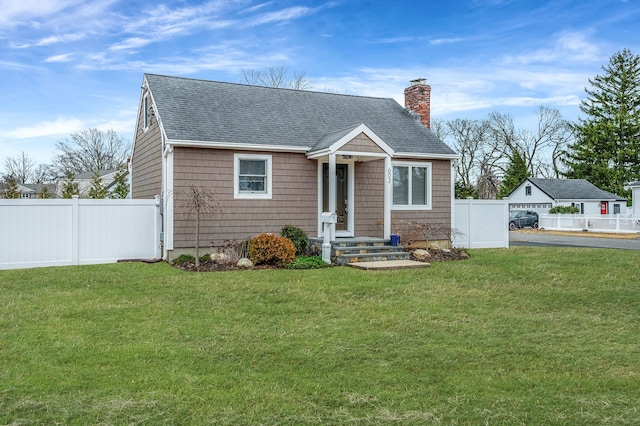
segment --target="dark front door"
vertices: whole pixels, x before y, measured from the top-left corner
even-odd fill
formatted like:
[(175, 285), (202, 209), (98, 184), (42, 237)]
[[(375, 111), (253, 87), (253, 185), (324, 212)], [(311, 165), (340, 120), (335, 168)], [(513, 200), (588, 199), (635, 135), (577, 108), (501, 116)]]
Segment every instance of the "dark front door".
[[(348, 164), (336, 164), (336, 209), (337, 219), (336, 230), (348, 230)], [(323, 164), (323, 211), (327, 212), (329, 208), (329, 187), (328, 164)]]

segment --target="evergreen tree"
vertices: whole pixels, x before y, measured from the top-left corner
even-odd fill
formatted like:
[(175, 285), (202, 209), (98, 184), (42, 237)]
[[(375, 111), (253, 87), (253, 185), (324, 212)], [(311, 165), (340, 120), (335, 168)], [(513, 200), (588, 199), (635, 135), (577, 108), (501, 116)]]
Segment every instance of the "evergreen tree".
[(564, 176), (571, 178), (584, 178), (601, 188), (620, 195), (630, 195), (624, 188), (625, 183), (640, 179), (640, 56), (632, 54), (627, 48), (611, 57), (608, 65), (603, 68), (605, 75), (598, 75), (593, 79), (588, 79), (592, 89), (585, 89), (588, 97), (581, 102), (580, 109), (587, 116), (574, 125), (576, 140), (570, 147), (564, 160), (568, 169)]
[(45, 185), (43, 185), (41, 190), (38, 194), (38, 197), (41, 199), (48, 199), (53, 198), (53, 194), (49, 191), (49, 188)]
[(97, 169), (92, 176), (90, 184), (90, 188), (87, 194), (88, 198), (97, 199), (105, 199), (108, 194), (108, 190), (104, 187), (102, 178)]
[(127, 174), (126, 170), (119, 170), (116, 174), (114, 178), (114, 183), (112, 193), (110, 198), (120, 199), (124, 199), (128, 196), (129, 192), (129, 185), (126, 178)]
[(479, 198), (476, 190), (473, 186), (465, 184), (463, 181), (459, 180), (455, 182), (455, 199), (465, 199), (471, 197), (475, 199)]
[(526, 178), (530, 176), (529, 169), (523, 155), (515, 149), (510, 156), (510, 162), (505, 172), (498, 196), (500, 198), (506, 197), (523, 182)]
[(63, 182), (62, 191), (62, 198), (69, 199), (74, 195), (79, 195), (78, 184), (74, 182), (74, 176), (72, 172), (68, 171), (66, 174), (66, 178)]
[(12, 176), (7, 179), (6, 183), (5, 192), (5, 198), (10, 199), (16, 199), (21, 198), (21, 193), (19, 192), (17, 180), (16, 181), (15, 177)]

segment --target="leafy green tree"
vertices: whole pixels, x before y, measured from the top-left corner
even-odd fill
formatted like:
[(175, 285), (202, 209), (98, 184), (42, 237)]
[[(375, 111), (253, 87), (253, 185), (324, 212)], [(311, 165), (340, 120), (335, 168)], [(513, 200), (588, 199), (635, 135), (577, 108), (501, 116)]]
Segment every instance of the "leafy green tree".
[(102, 178), (97, 170), (93, 174), (90, 183), (90, 188), (87, 194), (88, 198), (97, 199), (104, 199), (108, 196), (108, 191), (104, 186)]
[(62, 186), (62, 198), (66, 199), (70, 199), (74, 195), (79, 195), (78, 184), (74, 182), (74, 175), (71, 171), (66, 172), (66, 176)]
[(627, 48), (611, 57), (608, 65), (602, 68), (605, 73), (588, 80), (592, 88), (586, 89), (587, 97), (581, 102), (580, 109), (587, 116), (574, 125), (576, 139), (567, 152), (564, 160), (567, 167), (566, 177), (586, 179), (602, 189), (622, 195), (629, 195), (629, 191), (624, 191), (624, 184), (640, 178), (640, 56), (632, 54)]
[(16, 199), (21, 198), (21, 193), (19, 192), (18, 185), (16, 178), (12, 176), (11, 176), (6, 180), (5, 193), (5, 198), (10, 199)]
[(515, 149), (510, 156), (510, 162), (505, 172), (498, 196), (501, 198), (507, 196), (523, 182), (526, 178), (530, 176), (529, 169), (526, 161), (523, 155)]
[(116, 174), (114, 178), (114, 183), (112, 192), (110, 198), (120, 199), (124, 199), (128, 197), (129, 191), (129, 185), (126, 178), (127, 176), (127, 170), (119, 170)]

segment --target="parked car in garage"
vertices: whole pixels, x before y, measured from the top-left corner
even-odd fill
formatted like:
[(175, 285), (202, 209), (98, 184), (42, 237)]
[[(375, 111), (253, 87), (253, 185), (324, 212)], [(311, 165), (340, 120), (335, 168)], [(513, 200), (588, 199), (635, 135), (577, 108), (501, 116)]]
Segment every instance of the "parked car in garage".
[(514, 210), (509, 212), (509, 229), (512, 230), (519, 228), (527, 227), (538, 228), (539, 224), (539, 219), (537, 213), (532, 211)]

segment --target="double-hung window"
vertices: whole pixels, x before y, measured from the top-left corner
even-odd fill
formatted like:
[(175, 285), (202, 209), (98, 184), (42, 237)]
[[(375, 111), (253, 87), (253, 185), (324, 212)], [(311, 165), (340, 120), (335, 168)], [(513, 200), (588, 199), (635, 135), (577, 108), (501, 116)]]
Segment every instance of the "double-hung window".
[(235, 198), (271, 198), (272, 172), (272, 161), (270, 155), (234, 154), (234, 186)]
[(393, 167), (393, 208), (397, 210), (408, 209), (417, 209), (426, 210), (431, 209), (431, 163), (395, 163)]

